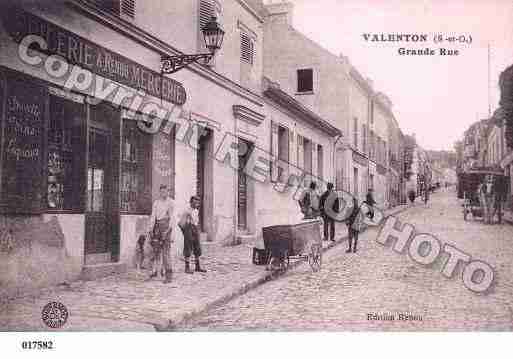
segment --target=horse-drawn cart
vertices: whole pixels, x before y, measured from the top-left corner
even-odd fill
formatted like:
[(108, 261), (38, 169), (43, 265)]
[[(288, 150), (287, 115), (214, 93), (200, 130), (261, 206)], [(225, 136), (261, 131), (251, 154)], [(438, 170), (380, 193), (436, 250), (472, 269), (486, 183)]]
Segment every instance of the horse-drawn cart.
[(481, 217), (486, 221), (487, 212), (490, 223), (496, 214), (498, 218), (498, 223), (502, 223), (502, 207), (506, 197), (507, 179), (502, 169), (489, 167), (474, 167), (462, 172), (458, 176), (458, 197), (463, 199), (463, 214), (464, 220), (468, 220), (470, 214), (474, 218)]
[(320, 270), (322, 262), (322, 248), (320, 232), (320, 221), (316, 219), (312, 220), (306, 220), (301, 223), (293, 225), (279, 225), (262, 228), (263, 234), (264, 246), (270, 257), (268, 262), (270, 270), (284, 270), (290, 263), (290, 258), (301, 259), (307, 259), (313, 271)]

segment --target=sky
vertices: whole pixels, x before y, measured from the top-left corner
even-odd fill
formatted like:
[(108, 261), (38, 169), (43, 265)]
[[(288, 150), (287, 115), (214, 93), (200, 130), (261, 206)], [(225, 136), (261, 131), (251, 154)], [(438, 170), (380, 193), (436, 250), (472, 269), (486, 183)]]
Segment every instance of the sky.
[[(500, 0), (290, 0), (294, 4), (293, 27), (336, 55), (344, 54), (364, 77), (371, 77), (375, 90), (385, 93), (393, 102), (393, 111), (404, 134), (415, 133), (417, 141), (423, 148), (431, 150), (452, 150), (455, 141), (461, 139), (464, 131), (476, 120), (488, 117), (489, 106), (492, 112), (498, 107), (499, 95), (498, 78), (501, 71), (513, 63), (513, 1)], [(366, 42), (363, 33), (380, 33), (428, 34), (428, 42)], [(400, 47), (415, 49), (431, 48), (437, 52), (435, 56), (402, 56), (397, 53)], [(444, 38), (464, 35), (468, 39), (472, 37), (472, 43), (446, 42), (437, 44), (433, 40), (434, 34), (443, 34)], [(439, 56), (439, 48), (459, 50), (459, 56)], [(488, 46), (490, 46), (490, 66), (488, 71)]]

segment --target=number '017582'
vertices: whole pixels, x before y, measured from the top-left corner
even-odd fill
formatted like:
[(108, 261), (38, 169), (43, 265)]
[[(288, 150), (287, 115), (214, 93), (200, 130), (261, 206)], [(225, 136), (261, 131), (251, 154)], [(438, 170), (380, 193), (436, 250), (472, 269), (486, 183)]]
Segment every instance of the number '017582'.
[(22, 349), (29, 350), (49, 350), (54, 349), (54, 345), (52, 341), (23, 341), (21, 345)]

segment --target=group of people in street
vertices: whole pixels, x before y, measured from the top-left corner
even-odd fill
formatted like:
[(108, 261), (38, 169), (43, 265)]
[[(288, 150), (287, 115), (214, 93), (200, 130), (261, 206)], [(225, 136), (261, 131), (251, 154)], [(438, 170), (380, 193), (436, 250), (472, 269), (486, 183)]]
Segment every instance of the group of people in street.
[[(172, 267), (170, 255), (170, 251), (172, 240), (172, 232), (175, 227), (174, 204), (173, 200), (169, 195), (167, 185), (160, 185), (160, 197), (154, 201), (150, 218), (147, 238), (149, 238), (152, 250), (151, 267), (150, 279), (157, 277), (159, 273), (164, 273), (164, 283), (170, 283), (172, 280)], [(198, 228), (200, 201), (197, 196), (191, 196), (189, 205), (179, 216), (178, 226), (182, 232), (184, 239), (183, 253), (185, 265), (184, 273), (191, 274), (195, 272), (207, 272), (200, 266), (200, 258), (202, 254)], [(195, 269), (191, 270), (190, 261), (191, 253), (195, 258)]]
[[(152, 250), (150, 279), (157, 277), (159, 273), (163, 274), (165, 283), (171, 283), (173, 274), (170, 251), (172, 240), (172, 232), (175, 225), (174, 201), (169, 195), (167, 185), (160, 185), (160, 197), (154, 201), (150, 218), (147, 238), (149, 238)], [(200, 199), (196, 196), (191, 196), (188, 207), (179, 215), (178, 225), (184, 237), (183, 254), (185, 264), (184, 273), (191, 274), (198, 272), (205, 273), (207, 271), (199, 264), (202, 253), (198, 227), (199, 219)], [(335, 221), (326, 209), (328, 199), (334, 192), (334, 183), (328, 183), (326, 191), (319, 196), (316, 183), (312, 182), (300, 201), (300, 206), (305, 218), (322, 218), (323, 224), (323, 240), (335, 242), (336, 229)], [(372, 189), (369, 189), (365, 200), (361, 205), (354, 196), (350, 213), (345, 220), (348, 231), (348, 248), (347, 253), (356, 253), (359, 233), (362, 229), (364, 216), (373, 217), (373, 207), (376, 203), (372, 194)], [(336, 213), (340, 212), (340, 202), (338, 198), (333, 203), (332, 211)], [(191, 254), (195, 260), (195, 266), (193, 271), (190, 264)]]
[[(334, 187), (333, 183), (328, 183), (326, 191), (319, 196), (317, 190), (317, 186), (315, 182), (311, 182), (308, 190), (303, 195), (299, 202), (300, 207), (305, 219), (322, 218), (323, 224), (323, 240), (335, 242), (335, 235), (336, 231), (335, 220), (328, 212), (326, 207), (328, 202), (328, 198), (334, 194)], [(375, 206), (376, 202), (373, 197), (373, 190), (369, 189), (367, 193), (365, 201), (360, 205), (357, 199), (353, 196), (352, 210), (345, 220), (348, 232), (348, 242), (349, 246), (346, 253), (356, 253), (357, 247), (359, 233), (362, 229), (365, 215), (372, 219), (374, 215), (373, 207)], [(332, 211), (336, 213), (341, 211), (339, 198), (337, 197), (333, 203)]]

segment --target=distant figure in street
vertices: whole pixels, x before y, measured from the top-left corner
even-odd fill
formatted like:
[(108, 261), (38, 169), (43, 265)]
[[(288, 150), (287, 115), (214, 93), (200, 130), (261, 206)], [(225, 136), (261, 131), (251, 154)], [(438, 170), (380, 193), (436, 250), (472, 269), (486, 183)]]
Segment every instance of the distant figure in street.
[[(329, 216), (325, 208), (327, 199), (332, 195), (337, 195), (333, 190), (333, 183), (327, 183), (327, 189), (320, 198), (320, 210), (323, 221), (324, 233), (324, 240), (327, 241), (329, 235), (329, 239), (334, 242), (335, 240), (335, 222), (333, 218)], [(338, 213), (339, 209), (339, 202), (338, 197), (334, 201), (332, 210)]]
[(495, 201), (495, 197), (493, 189), (493, 176), (490, 175), (485, 178), (478, 188), (479, 199), (484, 212), (483, 215), (485, 225), (486, 224), (492, 224), (492, 209)]
[(302, 197), (299, 201), (299, 206), (300, 204), (301, 211), (304, 215), (304, 219), (310, 219), (317, 218), (320, 214), (320, 199), (316, 189), (316, 183), (312, 181), (310, 184), (309, 189), (304, 193)]
[(185, 273), (193, 274), (193, 271), (191, 270), (189, 260), (192, 253), (195, 257), (195, 272), (206, 272), (206, 270), (200, 267), (200, 258), (202, 254), (199, 236), (199, 232), (198, 228), (199, 222), (199, 217), (200, 199), (196, 196), (192, 196), (190, 199), (189, 207), (183, 212), (179, 221), (179, 227), (181, 228), (184, 238), (184, 243), (183, 254), (185, 262)]
[(369, 188), (367, 193), (365, 202), (363, 203), (366, 203), (369, 209), (369, 218), (372, 219), (374, 218), (374, 210), (373, 208), (376, 203), (376, 202), (373, 197), (373, 189), (371, 188)]
[[(164, 283), (168, 283), (171, 282), (172, 276), (172, 271), (170, 255), (171, 238), (171, 234), (173, 226), (172, 222), (174, 217), (174, 202), (168, 195), (167, 185), (160, 185), (160, 197), (154, 202), (149, 224), (150, 224), (149, 233), (150, 242), (153, 249), (152, 267), (152, 273), (149, 278), (157, 277), (159, 271), (163, 270), (165, 276)], [(160, 265), (162, 265), (163, 269), (159, 269)]]
[(415, 191), (412, 189), (411, 188), (408, 192), (408, 197), (412, 205), (414, 203), (416, 195), (415, 196)]

